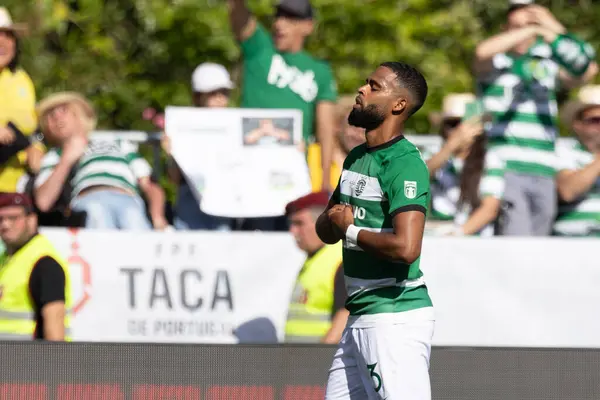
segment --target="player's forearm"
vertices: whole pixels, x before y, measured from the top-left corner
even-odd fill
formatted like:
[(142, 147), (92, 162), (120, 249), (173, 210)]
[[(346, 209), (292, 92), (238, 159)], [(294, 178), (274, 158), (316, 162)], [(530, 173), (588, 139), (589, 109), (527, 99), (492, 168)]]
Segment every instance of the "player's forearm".
[(327, 244), (334, 244), (338, 242), (341, 238), (337, 235), (336, 235), (332, 224), (326, 212), (319, 216), (316, 222), (316, 230), (317, 234), (322, 241)]
[(420, 242), (402, 238), (393, 233), (372, 232), (363, 229), (359, 231), (357, 238), (357, 242), (360, 248), (367, 252), (379, 257), (393, 261), (411, 264), (420, 256), (421, 246)]

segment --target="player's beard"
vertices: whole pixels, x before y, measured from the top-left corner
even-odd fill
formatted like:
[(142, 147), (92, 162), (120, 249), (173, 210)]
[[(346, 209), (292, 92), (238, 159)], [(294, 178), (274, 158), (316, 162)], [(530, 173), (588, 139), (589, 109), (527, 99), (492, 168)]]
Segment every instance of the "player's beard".
[(360, 109), (354, 107), (348, 117), (348, 123), (353, 126), (364, 128), (368, 131), (375, 129), (381, 125), (385, 119), (384, 113), (379, 110), (376, 105), (372, 104)]

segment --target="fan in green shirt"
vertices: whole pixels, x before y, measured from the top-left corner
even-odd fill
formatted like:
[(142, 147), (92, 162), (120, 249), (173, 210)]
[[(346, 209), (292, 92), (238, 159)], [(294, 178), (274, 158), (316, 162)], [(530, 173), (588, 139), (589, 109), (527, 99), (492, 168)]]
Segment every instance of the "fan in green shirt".
[(336, 84), (329, 63), (313, 57), (303, 50), (305, 39), (313, 32), (313, 10), (308, 0), (282, 0), (276, 7), (272, 35), (252, 16), (245, 4), (245, 0), (229, 0), (230, 17), (233, 30), (240, 44), (244, 60), (244, 67), (242, 91), (242, 108), (295, 109), (301, 110), (303, 115), (303, 138), (306, 146), (316, 139), (321, 147), (321, 160), (323, 171), (323, 189), (328, 190), (334, 139), (334, 106), (337, 96)]

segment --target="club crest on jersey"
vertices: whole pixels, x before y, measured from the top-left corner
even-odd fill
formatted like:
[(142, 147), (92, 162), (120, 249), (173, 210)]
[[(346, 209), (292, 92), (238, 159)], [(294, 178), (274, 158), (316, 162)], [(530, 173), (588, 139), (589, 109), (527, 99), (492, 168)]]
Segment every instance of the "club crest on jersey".
[(364, 191), (366, 185), (366, 181), (365, 179), (361, 177), (356, 184), (354, 191), (356, 195), (356, 196), (360, 196)]
[(417, 182), (415, 181), (404, 181), (404, 191), (405, 197), (409, 199), (413, 199), (416, 197), (417, 191)]

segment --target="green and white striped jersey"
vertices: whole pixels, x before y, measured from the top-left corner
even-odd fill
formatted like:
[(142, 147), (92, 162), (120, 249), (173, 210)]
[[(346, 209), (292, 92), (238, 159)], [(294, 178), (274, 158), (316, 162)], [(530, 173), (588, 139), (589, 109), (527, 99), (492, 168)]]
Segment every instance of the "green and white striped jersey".
[(507, 53), (497, 54), (493, 59), (492, 71), (478, 80), (478, 94), (482, 99), (485, 111), (492, 114), (493, 121), (487, 131), (489, 138), (489, 150), (497, 153), (499, 157), (505, 160), (509, 171), (523, 174), (553, 177), (556, 172), (555, 143), (557, 132), (556, 116), (558, 111), (556, 98), (559, 70), (559, 65), (552, 58), (552, 48), (542, 41), (532, 46), (526, 54), (519, 57), (512, 56)]
[[(479, 195), (481, 200), (487, 197), (493, 197), (499, 200), (503, 199), (505, 188), (505, 182), (504, 175), (506, 166), (504, 161), (495, 154), (487, 152), (485, 157), (484, 164), (484, 170), (481, 177), (479, 185)], [(467, 204), (462, 204), (454, 220), (455, 224), (459, 226), (464, 225), (473, 211), (472, 207)], [(489, 237), (494, 235), (494, 228), (493, 224), (489, 224), (482, 229), (477, 236)]]
[[(333, 195), (333, 200), (339, 203), (352, 205), (354, 212), (354, 225), (376, 232), (393, 232), (393, 217), (399, 213), (414, 210), (426, 213), (429, 202), (429, 173), (418, 149), (401, 135), (390, 142), (369, 149), (365, 143), (353, 149), (345, 160), (340, 182)], [(410, 264), (389, 261), (375, 256), (358, 247), (344, 241), (343, 265), (348, 296), (346, 306), (351, 315), (358, 315), (388, 313), (397, 313), (432, 306), (420, 267), (420, 258)]]
[[(138, 179), (150, 176), (151, 172), (150, 166), (146, 160), (142, 158), (132, 145), (126, 142), (118, 140), (112, 140), (90, 139), (87, 149), (77, 164), (75, 174), (71, 182), (73, 199), (84, 189), (94, 186), (110, 186), (128, 190), (134, 193), (138, 194)], [(62, 152), (61, 148), (53, 148), (48, 151), (42, 160), (40, 172), (35, 181), (35, 187), (41, 186), (49, 177), (61, 158)]]
[[(574, 202), (568, 204), (564, 203), (559, 204), (558, 214), (554, 226), (554, 234), (561, 236), (600, 236), (600, 179), (598, 179), (590, 191), (585, 194)], [(580, 141), (575, 141), (566, 145), (557, 147), (557, 153), (559, 160), (560, 170), (578, 170), (584, 168), (594, 160), (594, 155), (581, 145)]]
[[(463, 160), (453, 157), (441, 168), (436, 171), (431, 181), (431, 209), (432, 219), (449, 221), (454, 219), (457, 212), (457, 208), (460, 195), (460, 175), (463, 165)], [(428, 157), (424, 156), (425, 160)]]

